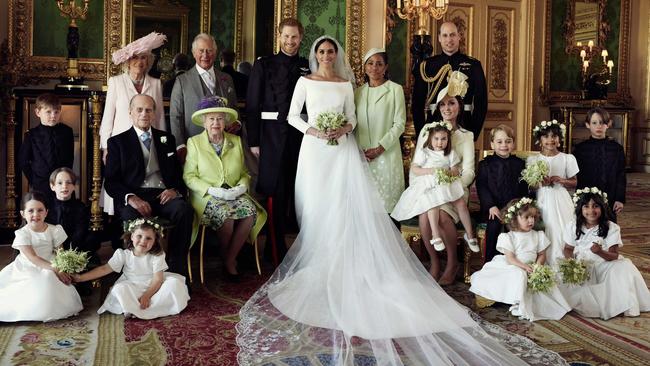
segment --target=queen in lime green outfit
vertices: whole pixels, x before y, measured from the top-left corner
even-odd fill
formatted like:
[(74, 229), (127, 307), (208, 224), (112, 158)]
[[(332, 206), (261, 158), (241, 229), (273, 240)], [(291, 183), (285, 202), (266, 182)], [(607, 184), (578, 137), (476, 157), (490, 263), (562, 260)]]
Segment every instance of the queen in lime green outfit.
[(355, 91), (355, 97), (357, 124), (355, 131), (355, 136), (359, 146), (363, 151), (377, 186), (387, 212), (391, 213), (404, 190), (404, 174), (400, 142), (400, 137), (404, 131), (406, 118), (405, 99), (402, 86), (387, 79), (388, 60), (384, 49), (372, 48), (363, 58), (366, 82)]
[(192, 123), (204, 127), (205, 131), (187, 140), (187, 156), (184, 168), (183, 178), (190, 191), (190, 202), (195, 211), (195, 216), (192, 243), (196, 237), (199, 224), (205, 225), (215, 230), (219, 238), (221, 254), (224, 260), (225, 270), (230, 277), (237, 276), (236, 257), (248, 237), (253, 243), (266, 220), (266, 212), (248, 193), (250, 182), (250, 176), (244, 164), (244, 154), (240, 137), (224, 132), (225, 126), (237, 119), (237, 112), (227, 106), (225, 98), (213, 96), (205, 99), (200, 103), (198, 111), (193, 114)]

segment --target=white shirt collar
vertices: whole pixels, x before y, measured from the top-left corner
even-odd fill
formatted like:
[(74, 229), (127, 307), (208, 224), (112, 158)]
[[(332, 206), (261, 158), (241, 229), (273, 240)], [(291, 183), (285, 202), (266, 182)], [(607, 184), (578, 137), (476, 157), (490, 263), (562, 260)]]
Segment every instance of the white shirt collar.
[(208, 70), (204, 69), (198, 65), (198, 63), (195, 65), (199, 75), (203, 75), (204, 73), (208, 73), (213, 76), (213, 78), (215, 77), (214, 66), (212, 67)]
[(139, 139), (141, 135), (146, 132), (149, 132), (151, 137), (152, 137), (152, 131), (151, 126), (148, 131), (145, 131), (138, 128), (134, 125), (133, 126), (133, 127), (135, 130), (138, 137)]

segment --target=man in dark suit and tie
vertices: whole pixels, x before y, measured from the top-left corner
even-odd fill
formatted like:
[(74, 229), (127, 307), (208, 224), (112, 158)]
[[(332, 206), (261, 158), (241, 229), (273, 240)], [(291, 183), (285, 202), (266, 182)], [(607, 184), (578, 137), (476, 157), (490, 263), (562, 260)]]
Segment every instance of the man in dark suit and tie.
[[(198, 103), (207, 96), (220, 96), (228, 99), (228, 106), (236, 110), (237, 98), (235, 87), (231, 76), (218, 70), (214, 66), (217, 55), (217, 47), (214, 37), (206, 33), (202, 33), (196, 36), (192, 44), (192, 54), (196, 62), (195, 66), (176, 78), (172, 91), (170, 103), (170, 119), (171, 131), (175, 138), (180, 161), (184, 163), (186, 154), (185, 144), (187, 139), (204, 131), (202, 127), (193, 124), (191, 120), (192, 115), (197, 109)], [(239, 124), (230, 124), (235, 128), (227, 131), (233, 133), (239, 129)]]
[(176, 156), (176, 146), (174, 137), (168, 133), (151, 127), (155, 114), (156, 103), (149, 95), (137, 94), (130, 100), (129, 113), (133, 127), (128, 130), (109, 139), (105, 181), (106, 190), (115, 201), (115, 208), (124, 222), (140, 217), (159, 216), (169, 220), (174, 226), (170, 233), (168, 253), (170, 271), (187, 276), (186, 258), (190, 242), (193, 217), (193, 210), (190, 204), (183, 200), (181, 193), (184, 189), (181, 166)]

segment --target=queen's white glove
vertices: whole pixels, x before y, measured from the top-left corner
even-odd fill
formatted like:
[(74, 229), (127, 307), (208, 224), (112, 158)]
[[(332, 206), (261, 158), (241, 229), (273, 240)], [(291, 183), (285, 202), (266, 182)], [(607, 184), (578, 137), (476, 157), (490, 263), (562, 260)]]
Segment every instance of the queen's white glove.
[(231, 199), (234, 199), (240, 196), (245, 193), (246, 193), (247, 189), (248, 188), (244, 185), (240, 184), (236, 186), (232, 188), (231, 188), (227, 190), (235, 196)]
[(216, 198), (229, 200), (225, 197), (229, 195), (229, 193), (228, 189), (226, 189), (218, 187), (209, 187), (207, 191), (210, 195)]

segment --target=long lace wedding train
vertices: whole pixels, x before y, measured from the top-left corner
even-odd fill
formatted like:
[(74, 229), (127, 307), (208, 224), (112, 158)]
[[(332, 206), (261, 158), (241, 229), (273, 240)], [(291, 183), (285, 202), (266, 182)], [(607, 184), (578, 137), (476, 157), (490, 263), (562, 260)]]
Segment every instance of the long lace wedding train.
[[(242, 365), (560, 365), (567, 364), (558, 354), (541, 348), (529, 340), (483, 321), (453, 299), (434, 281), (406, 244), (386, 213), (369, 171), (353, 137), (341, 136), (338, 146), (330, 146), (324, 141), (305, 134), (300, 153), (296, 186), (296, 209), (301, 230), (284, 260), (271, 277), (240, 310), (240, 321), (237, 325), (238, 362)], [(296, 121), (305, 100), (311, 121), (323, 110), (346, 113), (350, 122), (355, 117), (350, 83), (320, 82), (301, 78), (296, 87), (290, 115), (292, 124), (301, 123)]]

